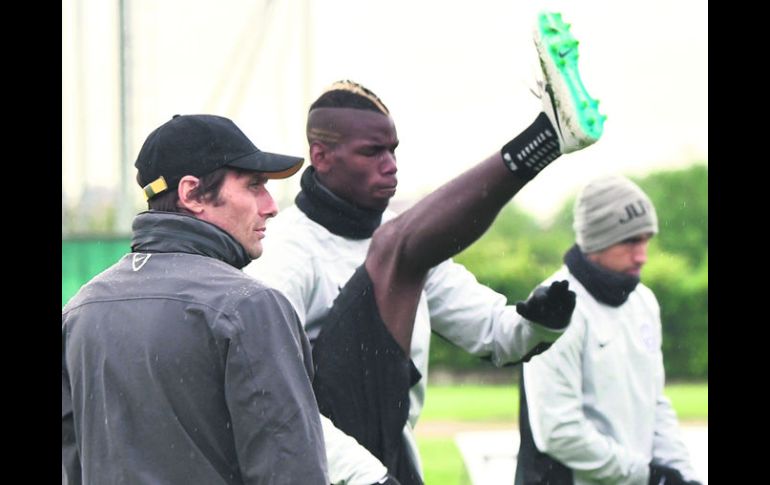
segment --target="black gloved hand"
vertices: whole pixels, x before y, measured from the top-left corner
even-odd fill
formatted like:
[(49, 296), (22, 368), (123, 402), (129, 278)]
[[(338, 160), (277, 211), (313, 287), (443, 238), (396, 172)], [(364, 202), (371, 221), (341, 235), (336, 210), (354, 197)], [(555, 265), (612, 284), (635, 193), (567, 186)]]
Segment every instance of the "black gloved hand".
[(388, 472), (388, 474), (374, 484), (372, 485), (401, 485), (399, 481), (394, 477), (390, 474)]
[(518, 313), (529, 320), (540, 324), (552, 329), (558, 330), (566, 327), (570, 320), (575, 306), (576, 294), (567, 288), (569, 283), (565, 280), (551, 283), (550, 287), (538, 286), (527, 301), (516, 303), (516, 309)]
[(700, 483), (694, 480), (690, 481), (685, 481), (681, 473), (677, 470), (668, 466), (650, 463), (650, 474), (649, 485), (701, 485)]

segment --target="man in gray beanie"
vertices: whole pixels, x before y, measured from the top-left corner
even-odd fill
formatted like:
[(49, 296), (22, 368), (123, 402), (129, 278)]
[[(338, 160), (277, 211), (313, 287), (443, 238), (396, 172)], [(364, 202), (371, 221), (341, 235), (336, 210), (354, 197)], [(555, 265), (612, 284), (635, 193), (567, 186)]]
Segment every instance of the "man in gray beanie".
[(647, 243), (658, 230), (657, 215), (649, 197), (635, 184), (623, 176), (600, 177), (586, 185), (577, 197), (574, 208), (575, 243), (564, 256), (564, 265), (548, 281), (567, 280), (577, 296), (571, 322), (563, 336), (548, 351), (523, 364), (520, 385), (521, 406), (519, 420), (521, 440), (515, 484), (598, 484), (659, 485), (698, 484), (687, 450), (679, 436), (677, 416), (664, 394), (664, 368), (661, 349), (661, 328), (659, 304), (651, 290), (639, 282), (641, 270), (647, 259)]

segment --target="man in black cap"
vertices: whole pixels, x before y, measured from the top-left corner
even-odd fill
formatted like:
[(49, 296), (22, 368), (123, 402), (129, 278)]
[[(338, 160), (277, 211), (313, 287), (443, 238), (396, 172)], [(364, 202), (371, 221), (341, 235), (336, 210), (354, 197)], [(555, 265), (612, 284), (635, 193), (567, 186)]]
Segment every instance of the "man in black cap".
[(329, 484), (319, 413), (311, 385), (312, 367), (309, 344), (297, 315), (283, 295), (245, 275), (240, 269), (261, 254), (266, 220), (276, 215), (277, 207), (265, 185), (268, 179), (288, 177), (300, 169), (303, 159), (260, 151), (230, 119), (208, 115), (175, 116), (150, 134), (136, 159), (137, 179), (148, 199), (149, 211), (138, 214), (133, 223), (132, 252), (82, 287), (62, 310), (62, 465), (66, 483), (201, 483), (212, 484), (287, 483)]

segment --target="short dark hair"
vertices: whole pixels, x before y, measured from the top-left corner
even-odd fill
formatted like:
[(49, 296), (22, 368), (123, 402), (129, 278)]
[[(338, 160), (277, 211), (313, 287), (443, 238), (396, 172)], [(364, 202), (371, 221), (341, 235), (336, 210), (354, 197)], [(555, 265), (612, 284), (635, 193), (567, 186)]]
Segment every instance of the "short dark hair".
[[(251, 171), (225, 166), (199, 177), (200, 184), (191, 192), (191, 196), (197, 200), (212, 201), (215, 206), (220, 204), (219, 198), (219, 194), (225, 178), (228, 172), (234, 172), (238, 174), (247, 174)], [(178, 205), (179, 199), (177, 190), (169, 190), (152, 198), (147, 201), (149, 210), (153, 210), (169, 212), (187, 212)]]
[(323, 108), (327, 107), (336, 108), (354, 108), (375, 111), (389, 116), (389, 110), (376, 94), (360, 84), (347, 80), (342, 80), (334, 83), (325, 90), (310, 106), (309, 111), (318, 108)]

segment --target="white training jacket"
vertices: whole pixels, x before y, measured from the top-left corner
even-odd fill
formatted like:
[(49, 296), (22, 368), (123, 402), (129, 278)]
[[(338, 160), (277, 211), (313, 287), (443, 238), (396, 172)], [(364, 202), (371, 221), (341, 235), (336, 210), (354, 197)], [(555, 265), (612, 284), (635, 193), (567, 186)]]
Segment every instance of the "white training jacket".
[(523, 365), (524, 379), (532, 435), (538, 450), (552, 456), (572, 470), (576, 485), (607, 483), (622, 485), (647, 485), (649, 478), (649, 463), (653, 461), (679, 470), (687, 481), (696, 479), (686, 447), (680, 437), (677, 418), (669, 400), (663, 395), (665, 378), (661, 346), (661, 326), (659, 305), (651, 290), (640, 283), (622, 306), (614, 307), (598, 302), (564, 266), (545, 282), (568, 279), (570, 289), (577, 294), (576, 306), (571, 322), (564, 334), (547, 352), (537, 355)]
[[(404, 434), (411, 455), (421, 476), (422, 470), (413, 431), (423, 406), (428, 375), (428, 358), (431, 329), (472, 354), (489, 358), (497, 366), (518, 361), (541, 342), (553, 342), (563, 333), (526, 320), (515, 311), (515, 306), (507, 306), (505, 297), (478, 283), (474, 276), (461, 265), (447, 260), (431, 270), (418, 306), (411, 344), (411, 358), (423, 377), (410, 391), (410, 411)], [(309, 218), (295, 206), (291, 206), (270, 221), (263, 244), (263, 256), (244, 268), (248, 274), (282, 291), (294, 307), (311, 340), (315, 339), (320, 331), (317, 322), (329, 309), (342, 287), (364, 261), (371, 239), (353, 240), (335, 235)], [(336, 428), (327, 420), (323, 420), (331, 483), (353, 485), (373, 483), (385, 474), (385, 467), (362, 447), (352, 448), (350, 441), (356, 442)], [(386, 211), (383, 216), (383, 222), (396, 216), (394, 212)]]

